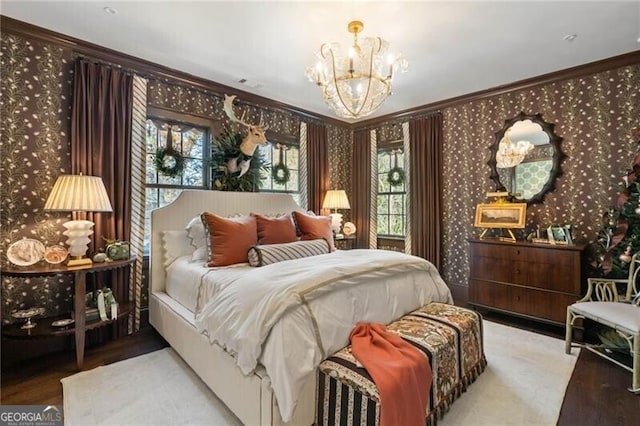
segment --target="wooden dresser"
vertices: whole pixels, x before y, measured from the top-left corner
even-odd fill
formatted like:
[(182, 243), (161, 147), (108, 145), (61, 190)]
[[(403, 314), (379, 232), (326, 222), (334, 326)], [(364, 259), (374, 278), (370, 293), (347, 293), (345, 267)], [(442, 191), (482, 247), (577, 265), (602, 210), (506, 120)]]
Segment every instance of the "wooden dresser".
[(582, 262), (584, 246), (579, 244), (567, 246), (535, 244), (523, 242), (512, 243), (495, 240), (470, 240), (470, 258), (469, 303), (474, 306), (486, 308), (564, 326), (566, 318), (566, 307), (582, 297)]

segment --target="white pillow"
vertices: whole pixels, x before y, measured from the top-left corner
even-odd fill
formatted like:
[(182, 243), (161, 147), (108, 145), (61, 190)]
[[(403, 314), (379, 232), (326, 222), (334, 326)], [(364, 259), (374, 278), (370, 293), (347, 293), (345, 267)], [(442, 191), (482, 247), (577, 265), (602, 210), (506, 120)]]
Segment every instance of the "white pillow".
[(193, 248), (192, 261), (205, 261), (208, 259), (207, 240), (207, 234), (200, 216), (196, 216), (188, 223), (185, 229), (187, 233), (188, 240)]
[(169, 230), (162, 232), (162, 236), (164, 257), (164, 266), (167, 267), (173, 263), (177, 258), (193, 252), (193, 248), (190, 244), (185, 230)]

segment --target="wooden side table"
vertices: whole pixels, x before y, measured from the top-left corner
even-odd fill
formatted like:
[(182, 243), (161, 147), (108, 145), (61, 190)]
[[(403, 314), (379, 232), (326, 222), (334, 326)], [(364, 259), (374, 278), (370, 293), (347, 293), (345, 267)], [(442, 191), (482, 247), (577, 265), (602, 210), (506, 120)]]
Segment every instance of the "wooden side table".
[(75, 334), (77, 369), (82, 369), (84, 357), (85, 339), (85, 334), (87, 330), (98, 328), (117, 321), (133, 312), (135, 306), (135, 302), (118, 301), (118, 314), (116, 319), (104, 321), (99, 320), (86, 323), (86, 288), (87, 274), (95, 274), (125, 268), (132, 268), (135, 276), (136, 259), (133, 257), (127, 260), (112, 261), (76, 267), (68, 267), (64, 265), (35, 265), (27, 267), (19, 267), (11, 266), (2, 270), (2, 274), (11, 277), (19, 277), (23, 278), (59, 275), (74, 275), (74, 302), (75, 322), (72, 326), (62, 329), (56, 329), (51, 326), (54, 321), (67, 317), (67, 315), (57, 317), (36, 319), (37, 325), (31, 329), (21, 329), (19, 325), (14, 324), (2, 327), (2, 334), (7, 337), (24, 338)]
[(334, 237), (334, 241), (337, 248), (341, 250), (349, 250), (354, 248), (355, 243), (356, 239), (355, 235), (350, 235), (348, 236), (344, 235), (340, 237)]

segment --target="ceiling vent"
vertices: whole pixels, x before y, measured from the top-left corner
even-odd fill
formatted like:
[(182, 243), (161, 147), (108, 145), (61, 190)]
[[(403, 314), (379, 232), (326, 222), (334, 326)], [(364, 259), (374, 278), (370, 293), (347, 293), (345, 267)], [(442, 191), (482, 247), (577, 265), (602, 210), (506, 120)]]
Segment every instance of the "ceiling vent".
[(242, 78), (237, 81), (237, 82), (248, 87), (253, 88), (259, 88), (263, 87), (263, 84), (259, 82), (253, 80), (245, 79), (247, 78)]

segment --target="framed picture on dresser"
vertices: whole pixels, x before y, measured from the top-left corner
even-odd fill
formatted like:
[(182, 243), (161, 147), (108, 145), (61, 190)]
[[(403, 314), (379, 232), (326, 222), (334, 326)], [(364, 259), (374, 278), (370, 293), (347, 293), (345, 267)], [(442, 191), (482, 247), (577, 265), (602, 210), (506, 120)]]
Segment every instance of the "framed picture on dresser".
[(476, 210), (474, 226), (482, 228), (524, 228), (526, 215), (526, 203), (493, 203), (489, 204), (477, 204)]

